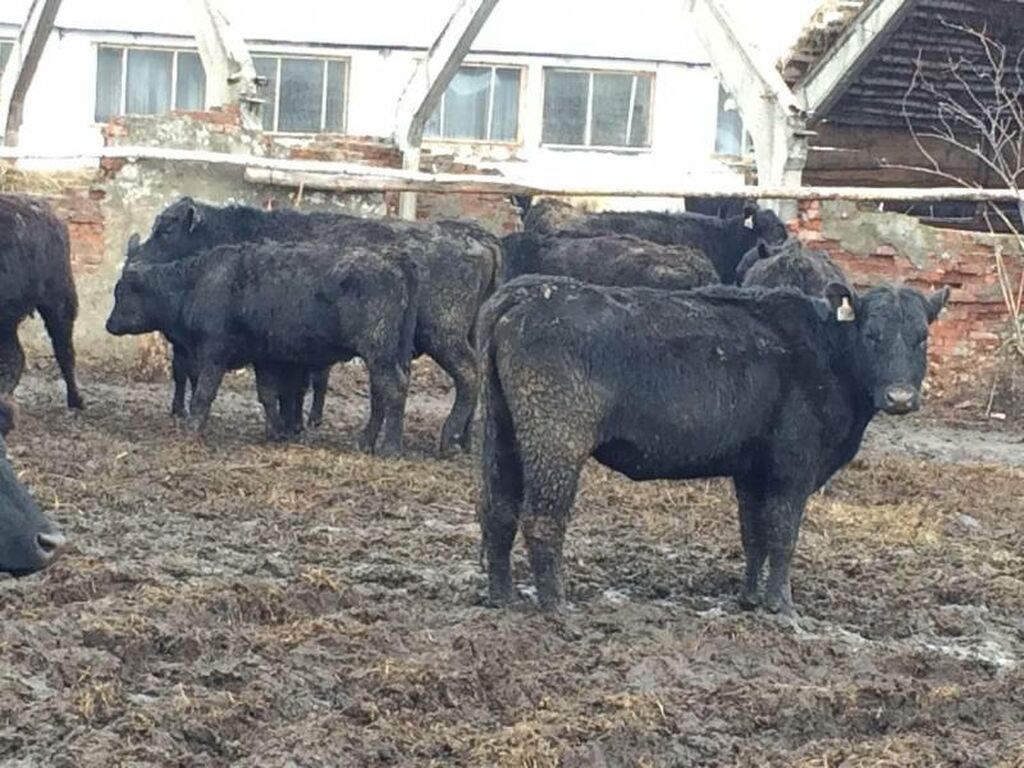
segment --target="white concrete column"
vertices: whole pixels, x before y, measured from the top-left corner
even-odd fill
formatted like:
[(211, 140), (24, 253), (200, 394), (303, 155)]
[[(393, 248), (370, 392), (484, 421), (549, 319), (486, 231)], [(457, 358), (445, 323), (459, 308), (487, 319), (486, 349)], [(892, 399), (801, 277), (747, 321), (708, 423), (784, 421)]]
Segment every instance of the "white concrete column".
[(61, 5), (61, 0), (32, 0), (18, 38), (15, 42), (2, 76), (0, 76), (0, 126), (4, 127), (3, 138), (5, 146), (17, 146), (22, 119), (25, 99)]
[(239, 106), (243, 127), (254, 130), (262, 128), (261, 111), (263, 102), (258, 89), (262, 79), (258, 77), (246, 44), (244, 40), (220, 8), (218, 0), (188, 0), (196, 31), (196, 39), (206, 76), (206, 107)]
[[(758, 186), (800, 186), (807, 155), (807, 139), (806, 114), (772, 63), (766, 60), (759, 50), (741, 37), (737, 26), (720, 0), (690, 0), (693, 27), (725, 88), (736, 101), (745, 126), (753, 141), (758, 174)], [(792, 201), (775, 201), (770, 204), (784, 220), (795, 217), (797, 205)]]
[[(425, 57), (420, 63), (401, 97), (396, 112), (395, 140), (403, 154), (403, 169), (419, 170), (420, 149), (425, 125), (479, 32), (499, 0), (456, 0), (456, 6)], [(415, 218), (416, 204), (416, 192), (404, 192), (400, 194), (399, 210), (402, 218), (411, 220)]]

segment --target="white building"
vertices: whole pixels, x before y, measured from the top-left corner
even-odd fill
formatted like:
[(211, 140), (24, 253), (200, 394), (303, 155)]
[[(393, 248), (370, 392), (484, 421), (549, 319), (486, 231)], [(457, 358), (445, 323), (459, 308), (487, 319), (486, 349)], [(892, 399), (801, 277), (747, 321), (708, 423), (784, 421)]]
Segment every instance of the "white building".
[[(742, 154), (749, 151), (740, 120), (719, 85), (707, 57), (690, 30), (683, 0), (504, 0), (494, 10), (428, 126), (426, 145), (470, 157), (478, 163), (510, 168), (540, 186), (629, 180), (634, 185), (666, 186), (686, 174), (708, 181), (743, 183)], [(321, 131), (390, 138), (394, 132), (397, 103), (416, 66), (448, 17), (455, 0), (293, 0), (285, 4), (224, 0), (223, 7), (248, 44), (259, 72), (270, 78), (263, 118), (267, 131), (297, 138)], [(20, 144), (24, 151), (41, 154), (89, 152), (102, 144), (100, 128), (111, 116), (128, 113), (148, 114), (207, 107), (203, 74), (187, 4), (160, 0), (65, 0), (26, 101)], [(0, 40), (15, 37), (29, 0), (5, 0), (0, 6)]]

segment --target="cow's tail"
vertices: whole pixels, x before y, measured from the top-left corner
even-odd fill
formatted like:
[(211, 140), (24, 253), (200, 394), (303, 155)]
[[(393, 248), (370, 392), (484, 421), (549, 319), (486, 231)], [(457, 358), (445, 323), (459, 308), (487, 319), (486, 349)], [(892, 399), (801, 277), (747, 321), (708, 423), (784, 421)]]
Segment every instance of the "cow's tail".
[(488, 238), (484, 245), (488, 253), (488, 262), (489, 270), (481, 284), (480, 305), (493, 295), (501, 283), (504, 269), (505, 257), (502, 241), (493, 236)]
[(13, 429), (15, 421), (15, 410), (13, 404), (5, 397), (0, 394), (0, 438), (4, 437)]
[[(481, 375), (481, 406), (483, 426), (483, 439), (481, 453), (482, 486), (476, 511), (482, 534), (479, 556), (481, 568), (486, 568), (488, 545), (489, 516), (495, 513), (494, 496), (499, 485), (507, 487), (512, 483), (521, 485), (521, 467), (518, 460), (513, 420), (501, 379), (497, 357), (495, 331), (502, 317), (521, 298), (518, 291), (500, 290), (485, 302), (480, 311), (476, 328), (478, 370)], [(518, 480), (508, 476), (510, 472), (519, 474)]]
[[(488, 236), (480, 241), (486, 255), (482, 258), (483, 266), (476, 305), (478, 314), (486, 301), (496, 292), (502, 281), (502, 277), (504, 261), (504, 252), (501, 240), (488, 233)], [(469, 342), (471, 346), (476, 347), (476, 324), (470, 330)]]
[(397, 260), (405, 281), (407, 294), (407, 299), (401, 322), (399, 351), (401, 364), (406, 371), (410, 370), (411, 362), (415, 355), (415, 333), (420, 302), (421, 284), (419, 270), (413, 259), (407, 256), (403, 256)]

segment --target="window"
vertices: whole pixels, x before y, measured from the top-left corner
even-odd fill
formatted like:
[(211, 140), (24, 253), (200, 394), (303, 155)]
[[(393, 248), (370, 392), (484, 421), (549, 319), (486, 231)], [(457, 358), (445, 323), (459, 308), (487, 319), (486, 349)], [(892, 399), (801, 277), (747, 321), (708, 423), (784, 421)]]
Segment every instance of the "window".
[(521, 71), (517, 68), (507, 68), (491, 66), (464, 66), (459, 68), (442, 97), (441, 102), (426, 124), (424, 132), (426, 136), (448, 139), (505, 142), (515, 142), (518, 137), (518, 118)]
[(115, 115), (128, 114), (162, 114), (172, 109), (187, 110), (203, 109), (205, 105), (205, 75), (199, 55), (196, 51), (101, 46), (98, 50), (95, 121), (105, 122)]
[(254, 56), (253, 60), (257, 73), (268, 80), (262, 94), (265, 101), (262, 112), (264, 130), (275, 132), (298, 133), (343, 132), (346, 90), (347, 62), (343, 60), (302, 57)]
[(6, 65), (6, 63), (13, 49), (14, 41), (12, 40), (0, 40), (0, 73), (2, 73)]
[(620, 147), (650, 147), (650, 121), (653, 75), (645, 74), (548, 69), (545, 72), (545, 87), (542, 140), (544, 144)]
[(716, 154), (738, 157), (749, 155), (752, 151), (752, 143), (749, 135), (745, 130), (742, 118), (739, 112), (735, 99), (726, 92), (720, 84), (719, 91), (715, 148)]

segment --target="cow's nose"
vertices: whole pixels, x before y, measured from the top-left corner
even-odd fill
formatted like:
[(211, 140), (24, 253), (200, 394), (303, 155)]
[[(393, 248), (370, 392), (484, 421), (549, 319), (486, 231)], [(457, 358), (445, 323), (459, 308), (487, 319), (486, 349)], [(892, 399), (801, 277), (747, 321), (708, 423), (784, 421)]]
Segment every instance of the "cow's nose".
[(64, 535), (60, 533), (39, 533), (36, 538), (36, 542), (40, 556), (47, 563), (56, 559), (63, 549), (66, 543), (66, 539)]
[(904, 413), (913, 409), (916, 396), (916, 392), (913, 388), (905, 386), (895, 386), (887, 388), (885, 396), (887, 410), (896, 413)]

